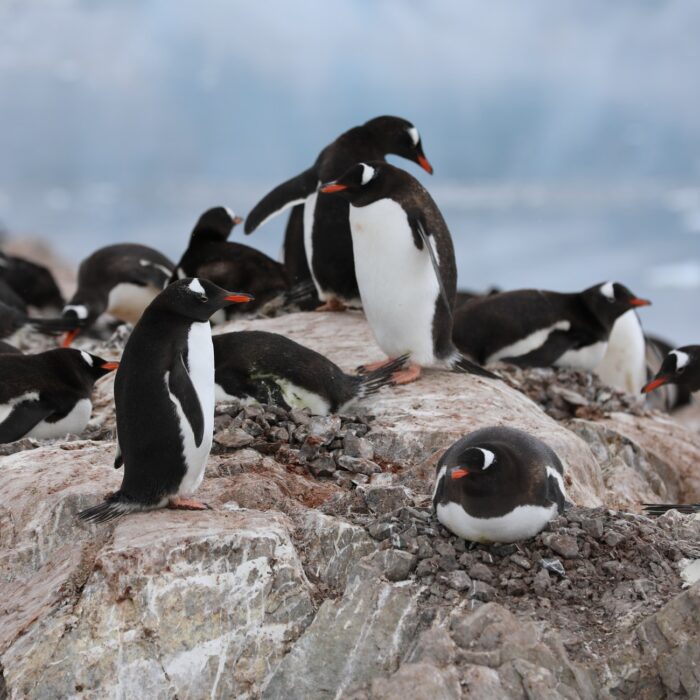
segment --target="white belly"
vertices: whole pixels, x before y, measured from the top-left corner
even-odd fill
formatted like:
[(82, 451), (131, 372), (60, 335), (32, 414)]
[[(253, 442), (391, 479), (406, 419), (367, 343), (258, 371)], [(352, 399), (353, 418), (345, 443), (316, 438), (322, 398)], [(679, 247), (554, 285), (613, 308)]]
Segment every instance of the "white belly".
[(134, 324), (139, 320), (144, 310), (158, 294), (162, 291), (152, 286), (141, 286), (129, 283), (120, 283), (111, 289), (109, 294), (107, 312), (121, 321)]
[(413, 236), (403, 208), (396, 201), (384, 199), (364, 207), (350, 206), (350, 223), (353, 241), (356, 275), (364, 311), (378, 345), (391, 358), (410, 352), (412, 361), (422, 365), (436, 364), (432, 329), (436, 303), (439, 293), (439, 284), (426, 249), (418, 250), (413, 241)]
[(598, 365), (605, 354), (607, 346), (607, 341), (602, 341), (577, 350), (570, 350), (564, 353), (554, 364), (556, 367), (576, 369), (586, 371), (593, 371)]
[(315, 277), (312, 263), (313, 255), (313, 244), (312, 235), (315, 216), (315, 210), (318, 194), (318, 190), (305, 199), (303, 214), (304, 247), (308, 266), (319, 297), (322, 301), (326, 301), (326, 296), (322, 291)]
[[(188, 337), (188, 361), (190, 378), (198, 396), (204, 419), (203, 439), (200, 445), (196, 444), (194, 433), (177, 398), (170, 392), (170, 397), (176, 407), (183, 446), (184, 459), (187, 471), (182, 481), (177, 496), (191, 496), (201, 483), (212, 443), (215, 395), (214, 372), (214, 357), (210, 323), (192, 323)], [(166, 387), (169, 374), (166, 374)]]
[(523, 356), (543, 346), (549, 338), (550, 334), (558, 330), (564, 331), (568, 331), (570, 327), (570, 322), (565, 320), (557, 322), (551, 326), (546, 328), (537, 330), (526, 337), (512, 344), (497, 351), (487, 358), (486, 365), (504, 358), (510, 358)]
[(631, 394), (639, 394), (646, 380), (646, 345), (643, 331), (635, 310), (630, 310), (617, 319), (610, 334), (606, 353), (595, 369), (596, 374), (608, 385)]
[(70, 433), (80, 435), (85, 428), (91, 415), (92, 405), (90, 399), (85, 398), (78, 401), (70, 412), (63, 418), (57, 422), (51, 423), (43, 420), (36, 425), (32, 430), (27, 433), (27, 436), (41, 439), (62, 437)]

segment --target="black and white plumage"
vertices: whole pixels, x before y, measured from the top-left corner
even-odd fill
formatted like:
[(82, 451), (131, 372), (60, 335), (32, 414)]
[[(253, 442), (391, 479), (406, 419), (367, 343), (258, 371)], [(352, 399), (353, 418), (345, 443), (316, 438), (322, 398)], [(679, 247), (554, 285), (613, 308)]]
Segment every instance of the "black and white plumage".
[(344, 304), (359, 305), (359, 293), (353, 263), (353, 245), (348, 220), (348, 203), (340, 198), (318, 198), (319, 185), (343, 174), (346, 170), (359, 161), (383, 160), (386, 154), (395, 154), (414, 161), (431, 174), (433, 169), (425, 157), (418, 131), (410, 122), (397, 117), (383, 116), (371, 120), (342, 134), (324, 149), (310, 168), (272, 190), (249, 213), (245, 226), (246, 233), (251, 233), (271, 217), (290, 207), (303, 205), (303, 218), (297, 208), (288, 224), (285, 239), (285, 256), (294, 284), (303, 281), (304, 268), (298, 243), (303, 240), (306, 260), (320, 299), (327, 303), (329, 309), (340, 309)]
[(64, 346), (70, 344), (79, 331), (91, 326), (101, 314), (106, 312), (121, 321), (133, 324), (137, 322), (144, 310), (168, 283), (174, 270), (174, 265), (168, 258), (152, 248), (138, 244), (123, 243), (100, 248), (81, 262), (78, 272), (78, 288), (63, 309), (63, 317), (73, 322), (75, 330), (65, 338)]
[(29, 327), (41, 332), (51, 334), (67, 331), (73, 328), (74, 324), (71, 320), (60, 317), (56, 318), (42, 318), (32, 317), (12, 306), (10, 306), (0, 301), (0, 338), (5, 338), (26, 327)]
[(437, 464), (433, 503), (438, 520), (453, 533), (467, 540), (486, 543), (495, 542), (507, 543), (531, 538), (541, 531), (550, 520), (565, 509), (566, 500), (562, 463), (554, 451), (539, 439), (517, 429), (501, 426), (480, 429), (459, 440), (446, 451)]
[(131, 511), (162, 507), (169, 502), (172, 507), (202, 509), (204, 505), (190, 499), (202, 480), (212, 440), (214, 409), (214, 359), (209, 317), (228, 303), (249, 301), (250, 295), (228, 292), (206, 280), (185, 278), (170, 285), (147, 307), (127, 341), (115, 381), (115, 398), (117, 429), (117, 451), (115, 467), (125, 466), (122, 486), (104, 502), (81, 513), (81, 519), (102, 522)]
[(90, 396), (95, 381), (115, 368), (117, 364), (86, 352), (72, 349), (54, 349), (41, 353), (29, 355), (9, 353), (0, 355), (0, 443), (11, 442), (26, 437), (45, 438), (62, 437), (69, 433), (80, 434), (88, 422), (92, 408)]
[(630, 309), (648, 305), (648, 301), (636, 297), (629, 289), (618, 283), (607, 282), (595, 285), (579, 293), (562, 293), (532, 289), (518, 290), (496, 294), (466, 302), (455, 313), (453, 336), (457, 348), (484, 364), (502, 361), (524, 366), (558, 366), (593, 371), (605, 355), (611, 330), (617, 318)]
[(365, 375), (349, 375), (323, 355), (279, 334), (261, 331), (238, 331), (214, 336), (217, 400), (221, 401), (233, 398), (252, 398), (262, 403), (273, 403), (286, 408), (307, 408), (316, 415), (341, 412), (352, 403), (373, 394), (391, 383), (392, 373), (401, 369), (405, 358), (399, 358), (391, 364)]
[(672, 350), (667, 354), (654, 378), (642, 388), (642, 393), (648, 393), (666, 384), (674, 384), (688, 392), (692, 393), (700, 390), (700, 345), (687, 345)]
[(49, 269), (41, 265), (17, 256), (11, 256), (0, 252), (0, 279), (12, 288), (16, 294), (22, 298), (25, 304), (42, 309), (54, 309), (58, 310), (64, 305), (64, 300), (53, 275)]
[[(657, 384), (652, 390), (645, 391), (646, 396), (645, 404), (650, 407), (670, 413), (691, 403), (692, 399), (692, 392), (685, 383), (677, 383), (665, 381), (661, 384)], [(646, 363), (647, 374), (644, 386), (651, 382), (660, 370), (666, 358), (675, 346), (664, 339), (648, 333), (645, 337)]]
[(171, 281), (187, 277), (196, 277), (209, 280), (224, 288), (247, 289), (256, 299), (243, 307), (236, 305), (226, 308), (227, 315), (234, 315), (239, 309), (248, 313), (254, 312), (270, 300), (287, 290), (288, 282), (284, 266), (258, 250), (242, 244), (226, 241), (233, 227), (242, 222), (242, 218), (226, 207), (215, 207), (204, 212), (193, 229), (187, 249), (178, 263)]
[(671, 510), (676, 510), (680, 513), (690, 515), (700, 513), (700, 504), (696, 503), (697, 504), (642, 504), (645, 512), (651, 516), (659, 516)]
[(495, 377), (459, 354), (452, 340), (452, 319), (456, 290), (456, 264), (450, 232), (436, 204), (419, 182), (406, 172), (383, 161), (356, 164), (338, 179), (321, 187), (320, 197), (342, 198), (349, 202), (349, 218), (355, 256), (355, 269), (364, 311), (379, 347), (391, 358), (407, 354), (411, 364), (407, 370), (394, 376), (399, 384), (419, 377), (421, 366), (456, 368), (484, 376)]
[(4, 341), (0, 341), (0, 354), (23, 354), (21, 350), (13, 345)]

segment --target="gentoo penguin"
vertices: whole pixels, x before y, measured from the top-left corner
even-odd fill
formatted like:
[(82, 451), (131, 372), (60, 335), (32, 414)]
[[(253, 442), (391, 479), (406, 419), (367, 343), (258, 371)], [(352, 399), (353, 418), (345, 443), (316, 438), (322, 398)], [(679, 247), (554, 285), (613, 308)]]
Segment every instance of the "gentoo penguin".
[(204, 212), (193, 229), (188, 247), (177, 265), (171, 281), (187, 277), (195, 277), (207, 279), (224, 288), (247, 289), (255, 297), (254, 301), (242, 307), (236, 305), (226, 308), (227, 314), (241, 308), (247, 313), (253, 312), (288, 288), (288, 282), (284, 268), (281, 264), (254, 248), (227, 240), (232, 228), (244, 220), (228, 208), (216, 207)]
[(22, 354), (22, 351), (9, 343), (0, 340), (0, 354)]
[(69, 433), (80, 434), (85, 427), (92, 411), (90, 396), (95, 381), (117, 367), (119, 363), (106, 361), (99, 357), (80, 350), (59, 348), (32, 355), (14, 354), (0, 354), (0, 443), (10, 442), (26, 437), (45, 438), (62, 437)]
[(60, 309), (64, 304), (64, 300), (53, 275), (48, 268), (20, 257), (6, 255), (0, 252), (0, 279), (9, 285), (27, 304), (39, 309)]
[(0, 277), (0, 302), (21, 312), (27, 314), (27, 304), (23, 298), (6, 282)]
[(594, 370), (604, 383), (619, 390), (632, 394), (638, 394), (647, 379), (647, 356), (646, 341), (640, 321), (635, 309), (629, 309), (616, 319), (609, 334), (607, 347), (603, 357)]
[(63, 309), (63, 317), (74, 321), (74, 330), (64, 338), (64, 346), (69, 345), (80, 331), (92, 325), (102, 313), (106, 312), (123, 322), (136, 323), (145, 308), (168, 283), (174, 269), (173, 262), (157, 251), (144, 245), (123, 243), (100, 248), (81, 262), (78, 272), (78, 289)]
[(433, 501), (438, 520), (450, 531), (467, 540), (485, 543), (509, 543), (534, 537), (557, 514), (563, 512), (566, 501), (562, 464), (554, 451), (541, 441), (522, 431), (502, 426), (480, 429), (459, 440), (444, 453), (437, 465)]
[(670, 351), (664, 359), (660, 368), (655, 377), (642, 388), (642, 393), (648, 393), (665, 384), (675, 384), (690, 392), (700, 391), (700, 345), (688, 345)]
[(405, 358), (399, 358), (393, 363), (373, 372), (358, 376), (345, 374), (337, 365), (322, 355), (279, 334), (261, 331), (241, 331), (217, 335), (213, 337), (216, 372), (215, 378), (217, 402), (233, 398), (252, 398), (262, 403), (273, 403), (286, 408), (307, 408), (313, 413), (319, 415), (342, 412), (355, 401), (375, 393), (390, 383), (392, 373), (401, 369)]
[(172, 508), (205, 509), (205, 505), (190, 498), (202, 480), (213, 436), (214, 402), (214, 359), (209, 317), (228, 303), (250, 301), (250, 295), (225, 291), (212, 282), (196, 278), (185, 278), (170, 285), (155, 298), (145, 310), (127, 341), (115, 380), (115, 399), (117, 430), (117, 449), (114, 467), (125, 466), (122, 486), (104, 502), (78, 514), (82, 519), (103, 522), (131, 511), (153, 509), (169, 504)]
[(74, 327), (73, 322), (62, 317), (56, 318), (34, 318), (19, 310), (0, 301), (0, 338), (4, 338), (9, 336), (26, 326), (32, 327), (41, 332), (48, 333), (56, 333), (62, 331), (66, 331)]
[(592, 371), (598, 366), (605, 354), (611, 329), (617, 318), (630, 309), (648, 305), (649, 301), (638, 298), (620, 283), (607, 282), (595, 285), (579, 293), (562, 293), (532, 289), (510, 291), (473, 300), (462, 305), (455, 314), (453, 337), (458, 348), (476, 359), (479, 363), (487, 364), (501, 360), (522, 366), (557, 366)]
[[(691, 403), (692, 399), (692, 393), (685, 384), (667, 382), (646, 393), (645, 404), (652, 408), (670, 413), (675, 410)], [(646, 380), (651, 380), (659, 371), (667, 355), (674, 349), (674, 345), (659, 337), (648, 333), (645, 338), (647, 374)]]
[[(353, 264), (353, 246), (348, 223), (348, 203), (340, 198), (317, 198), (319, 185), (341, 175), (358, 161), (383, 160), (386, 154), (395, 154), (416, 162), (430, 174), (434, 171), (424, 154), (418, 130), (409, 122), (399, 117), (383, 116), (371, 120), (342, 134), (324, 149), (310, 168), (271, 191), (253, 209), (246, 219), (245, 232), (251, 233), (268, 219), (290, 206), (303, 204), (303, 238), (307, 262), (320, 299), (326, 303), (319, 309), (326, 310), (343, 310), (345, 304), (359, 306), (359, 292)], [(290, 222), (287, 228), (285, 242), (285, 258), (296, 260), (295, 273), (303, 273), (298, 248), (300, 219), (298, 209), (295, 213), (295, 226)]]
[[(394, 374), (394, 383), (405, 383), (418, 379), (422, 366), (436, 366), (463, 370), (484, 376), (495, 376), (461, 356), (452, 342), (452, 318), (456, 289), (456, 265), (450, 232), (435, 202), (417, 180), (406, 172), (383, 161), (356, 164), (338, 179), (322, 186), (320, 198), (341, 198), (349, 202), (349, 219), (355, 257), (355, 269), (364, 311), (379, 347), (392, 359), (405, 354), (410, 356), (410, 366)], [(365, 367), (370, 370), (383, 366), (387, 362), (379, 362)]]

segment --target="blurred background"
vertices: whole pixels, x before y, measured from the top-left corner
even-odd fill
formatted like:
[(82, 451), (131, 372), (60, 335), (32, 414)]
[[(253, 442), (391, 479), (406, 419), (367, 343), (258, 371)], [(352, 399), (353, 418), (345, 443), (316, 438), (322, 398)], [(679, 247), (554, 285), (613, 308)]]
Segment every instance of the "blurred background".
[[(76, 263), (99, 246), (120, 241), (145, 242), (177, 260), (201, 211), (221, 203), (244, 215), (271, 187), (310, 166), (321, 148), (346, 129), (382, 114), (400, 115), (416, 123), (435, 173), (432, 178), (404, 160), (401, 164), (424, 183), (442, 209), (455, 241), (461, 288), (533, 286), (571, 292), (613, 278), (655, 303), (641, 313), (645, 327), (681, 344), (700, 341), (700, 80), (700, 4), (681, 0), (588, 0), (576, 3), (547, 0), (480, 2), (469, 0), (297, 0), (172, 2), (168, 0), (3, 0), (0, 9), (0, 222), (10, 235), (43, 237), (68, 261)], [(276, 257), (281, 244), (285, 214), (244, 240)], [(232, 238), (244, 239), (240, 226)]]

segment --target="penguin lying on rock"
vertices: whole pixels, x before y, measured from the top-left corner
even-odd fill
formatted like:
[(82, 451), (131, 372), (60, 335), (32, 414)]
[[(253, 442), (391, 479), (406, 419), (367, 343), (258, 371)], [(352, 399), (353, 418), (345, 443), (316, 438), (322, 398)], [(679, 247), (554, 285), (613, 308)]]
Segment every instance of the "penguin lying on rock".
[(473, 363), (459, 353), (452, 340), (452, 319), (456, 290), (456, 265), (450, 232), (436, 204), (419, 182), (406, 172), (383, 161), (356, 164), (338, 179), (321, 187), (322, 196), (340, 197), (348, 201), (357, 280), (366, 317), (378, 344), (390, 359), (366, 366), (366, 370), (378, 369), (404, 354), (409, 354), (410, 366), (394, 374), (394, 383), (406, 383), (418, 379), (422, 366), (442, 367), (494, 378), (493, 374)]
[(541, 441), (522, 431), (507, 427), (490, 427), (475, 431), (457, 442), (446, 451), (438, 462), (433, 502), (438, 520), (451, 532), (470, 541), (486, 543), (508, 543), (531, 538), (541, 531), (550, 520), (564, 510), (566, 501), (562, 464), (555, 452)]
[(103, 503), (83, 511), (78, 516), (84, 520), (103, 522), (132, 511), (153, 509), (166, 506), (183, 509), (205, 509), (206, 505), (190, 498), (201, 482), (212, 442), (214, 413), (214, 357), (209, 317), (228, 303), (251, 301), (249, 294), (226, 291), (206, 280), (186, 278), (172, 284), (157, 296), (146, 309), (128, 339), (115, 380), (115, 397), (117, 432), (117, 451), (114, 468), (124, 467), (122, 486)]
[(313, 413), (319, 415), (342, 412), (352, 403), (375, 393), (392, 382), (392, 374), (401, 369), (406, 358), (402, 357), (375, 371), (359, 376), (345, 374), (337, 365), (319, 353), (278, 334), (261, 331), (240, 331), (213, 336), (216, 376), (216, 401), (222, 401), (233, 398), (252, 398), (262, 403), (274, 403), (284, 408), (307, 408)]

